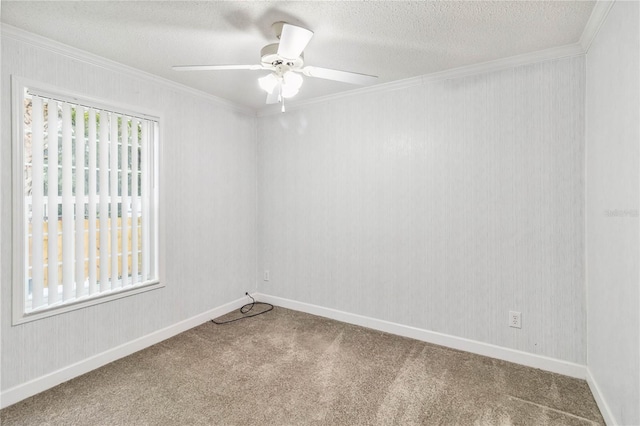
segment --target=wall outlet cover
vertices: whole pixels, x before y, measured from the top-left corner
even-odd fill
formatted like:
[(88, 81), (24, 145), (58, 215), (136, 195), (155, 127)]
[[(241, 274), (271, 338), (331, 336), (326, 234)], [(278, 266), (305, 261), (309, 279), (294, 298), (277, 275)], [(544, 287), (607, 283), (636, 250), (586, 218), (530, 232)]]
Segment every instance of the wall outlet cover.
[(513, 311), (509, 311), (509, 326), (515, 328), (521, 328), (521, 312)]

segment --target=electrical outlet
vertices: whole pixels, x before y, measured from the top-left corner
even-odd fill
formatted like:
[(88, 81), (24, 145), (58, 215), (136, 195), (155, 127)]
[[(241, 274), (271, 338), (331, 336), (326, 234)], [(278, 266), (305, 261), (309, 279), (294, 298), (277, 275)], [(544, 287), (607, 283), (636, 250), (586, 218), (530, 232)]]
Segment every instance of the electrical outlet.
[(265, 281), (269, 281), (270, 277), (269, 274), (269, 270), (265, 270), (264, 273), (263, 280)]
[(515, 328), (521, 328), (521, 312), (513, 311), (509, 311), (509, 326)]

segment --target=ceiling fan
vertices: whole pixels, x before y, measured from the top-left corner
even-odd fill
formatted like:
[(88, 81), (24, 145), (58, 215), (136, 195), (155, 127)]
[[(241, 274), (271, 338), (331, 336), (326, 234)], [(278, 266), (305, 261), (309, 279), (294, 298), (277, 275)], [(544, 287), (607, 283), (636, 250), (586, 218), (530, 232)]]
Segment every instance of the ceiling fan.
[(298, 93), (303, 81), (302, 75), (306, 76), (343, 82), (358, 85), (366, 85), (376, 82), (377, 76), (311, 66), (304, 66), (304, 50), (313, 36), (313, 31), (283, 22), (276, 22), (272, 26), (280, 42), (267, 45), (261, 49), (261, 63), (254, 65), (187, 65), (173, 66), (172, 69), (178, 71), (208, 71), (233, 70), (272, 71), (267, 75), (258, 79), (260, 87), (267, 92), (266, 104), (282, 103), (282, 110), (284, 113), (284, 99), (292, 97)]

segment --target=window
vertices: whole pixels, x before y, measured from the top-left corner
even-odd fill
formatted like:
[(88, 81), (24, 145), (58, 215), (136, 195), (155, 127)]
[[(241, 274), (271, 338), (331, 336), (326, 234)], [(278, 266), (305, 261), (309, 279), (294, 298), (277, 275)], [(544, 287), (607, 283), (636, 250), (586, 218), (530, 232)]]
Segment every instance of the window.
[(158, 252), (157, 248), (158, 190), (157, 181), (158, 119), (144, 114), (43, 89), (37, 84), (24, 84), (18, 81), (14, 85), (15, 136), (14, 199), (14, 324), (55, 314), (158, 287)]

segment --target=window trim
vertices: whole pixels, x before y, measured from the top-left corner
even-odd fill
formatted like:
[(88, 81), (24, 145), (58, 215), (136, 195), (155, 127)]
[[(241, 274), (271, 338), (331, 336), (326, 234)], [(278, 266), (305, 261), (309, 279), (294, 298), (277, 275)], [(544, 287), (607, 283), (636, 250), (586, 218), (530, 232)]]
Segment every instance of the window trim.
[[(160, 242), (160, 193), (161, 143), (162, 121), (161, 114), (139, 107), (134, 107), (74, 93), (63, 88), (50, 85), (29, 79), (12, 75), (11, 111), (12, 139), (11, 185), (12, 191), (12, 252), (12, 325), (14, 326), (84, 308), (165, 287), (162, 277)], [(25, 217), (24, 175), (23, 106), (23, 95), (25, 88), (40, 95), (72, 103), (125, 114), (156, 122), (152, 143), (153, 147), (150, 160), (152, 166), (151, 181), (151, 208), (154, 212), (150, 225), (152, 230), (153, 260), (156, 278), (127, 289), (117, 289), (101, 294), (92, 295), (68, 302), (40, 308), (28, 313), (25, 312), (26, 293), (25, 288), (25, 260), (28, 256), (24, 235)]]

